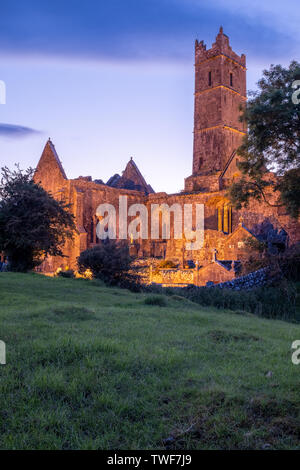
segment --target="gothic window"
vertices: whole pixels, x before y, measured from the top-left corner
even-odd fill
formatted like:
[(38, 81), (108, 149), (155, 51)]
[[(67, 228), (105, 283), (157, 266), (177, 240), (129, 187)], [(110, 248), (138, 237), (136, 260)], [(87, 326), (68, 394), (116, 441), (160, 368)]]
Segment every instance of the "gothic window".
[(232, 232), (232, 208), (229, 204), (225, 204), (225, 206), (219, 206), (217, 209), (217, 213), (218, 231), (229, 234)]
[(212, 84), (212, 74), (210, 70), (208, 77), (208, 85), (211, 86)]
[(230, 73), (230, 86), (233, 87), (233, 75), (234, 74)]
[(229, 205), (225, 205), (224, 210), (223, 227), (223, 231), (226, 233), (231, 233), (232, 231), (232, 207)]
[(218, 231), (223, 231), (223, 209), (220, 207), (219, 206), (217, 210), (218, 216)]

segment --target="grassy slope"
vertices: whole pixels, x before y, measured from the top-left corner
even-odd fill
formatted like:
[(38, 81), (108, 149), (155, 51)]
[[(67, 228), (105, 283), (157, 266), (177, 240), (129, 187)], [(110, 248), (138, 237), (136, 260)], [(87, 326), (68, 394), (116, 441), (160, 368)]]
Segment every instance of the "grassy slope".
[[(202, 308), (185, 300), (167, 298), (167, 307), (161, 307), (143, 304), (145, 295), (132, 293), (114, 288), (107, 288), (90, 281), (46, 278), (38, 275), (20, 275), (3, 272), (0, 276), (0, 338), (7, 343), (7, 366), (0, 366), (0, 449), (128, 449), (165, 448), (164, 439), (173, 436), (166, 449), (199, 448), (251, 449), (258, 448), (299, 448), (299, 379), (300, 367), (291, 363), (291, 342), (300, 338), (300, 327), (294, 324)], [(272, 370), (271, 378), (265, 375)]]

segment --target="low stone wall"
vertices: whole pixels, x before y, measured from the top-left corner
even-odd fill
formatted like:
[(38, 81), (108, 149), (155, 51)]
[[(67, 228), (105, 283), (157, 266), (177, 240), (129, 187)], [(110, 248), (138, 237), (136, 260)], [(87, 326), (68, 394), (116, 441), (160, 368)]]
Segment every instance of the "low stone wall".
[(153, 273), (151, 281), (155, 283), (161, 284), (164, 286), (184, 286), (192, 284), (195, 284), (195, 278), (196, 270), (192, 269), (159, 269), (157, 273)]
[(261, 287), (265, 285), (269, 282), (268, 270), (266, 268), (262, 268), (262, 269), (241, 277), (233, 279), (229, 281), (209, 286), (207, 287), (215, 287), (223, 289), (244, 290), (248, 290), (252, 289), (256, 287)]

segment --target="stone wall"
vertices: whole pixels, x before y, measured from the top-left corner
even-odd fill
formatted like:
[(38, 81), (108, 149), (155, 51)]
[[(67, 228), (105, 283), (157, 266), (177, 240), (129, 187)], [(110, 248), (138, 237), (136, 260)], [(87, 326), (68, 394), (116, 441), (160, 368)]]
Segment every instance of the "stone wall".
[(266, 268), (262, 268), (262, 269), (241, 277), (233, 279), (229, 281), (217, 284), (213, 286), (208, 287), (217, 287), (222, 289), (243, 290), (250, 290), (256, 287), (261, 287), (267, 284), (270, 280), (268, 276), (268, 271)]

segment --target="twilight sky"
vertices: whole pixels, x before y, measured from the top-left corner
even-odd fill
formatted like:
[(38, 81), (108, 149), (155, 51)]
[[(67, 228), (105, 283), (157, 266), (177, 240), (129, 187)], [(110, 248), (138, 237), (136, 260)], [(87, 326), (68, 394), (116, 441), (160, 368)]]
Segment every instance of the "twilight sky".
[(273, 63), (287, 64), (293, 59), (299, 60), (300, 42), (300, 0), (210, 0), (44, 0), (11, 0), (0, 6), (0, 80), (5, 81), (7, 89), (6, 105), (0, 105), (0, 165), (12, 166), (18, 161), (21, 167), (36, 166), (46, 141), (50, 135), (69, 178), (87, 174), (105, 181), (113, 174), (122, 170), (132, 155), (141, 171), (155, 191), (175, 192), (183, 188), (183, 179), (191, 174), (192, 158), (193, 104), (194, 80), (194, 40), (203, 40), (210, 48), (221, 24), (237, 54), (245, 53), (247, 57), (248, 77), (248, 89), (253, 89), (263, 70)]

